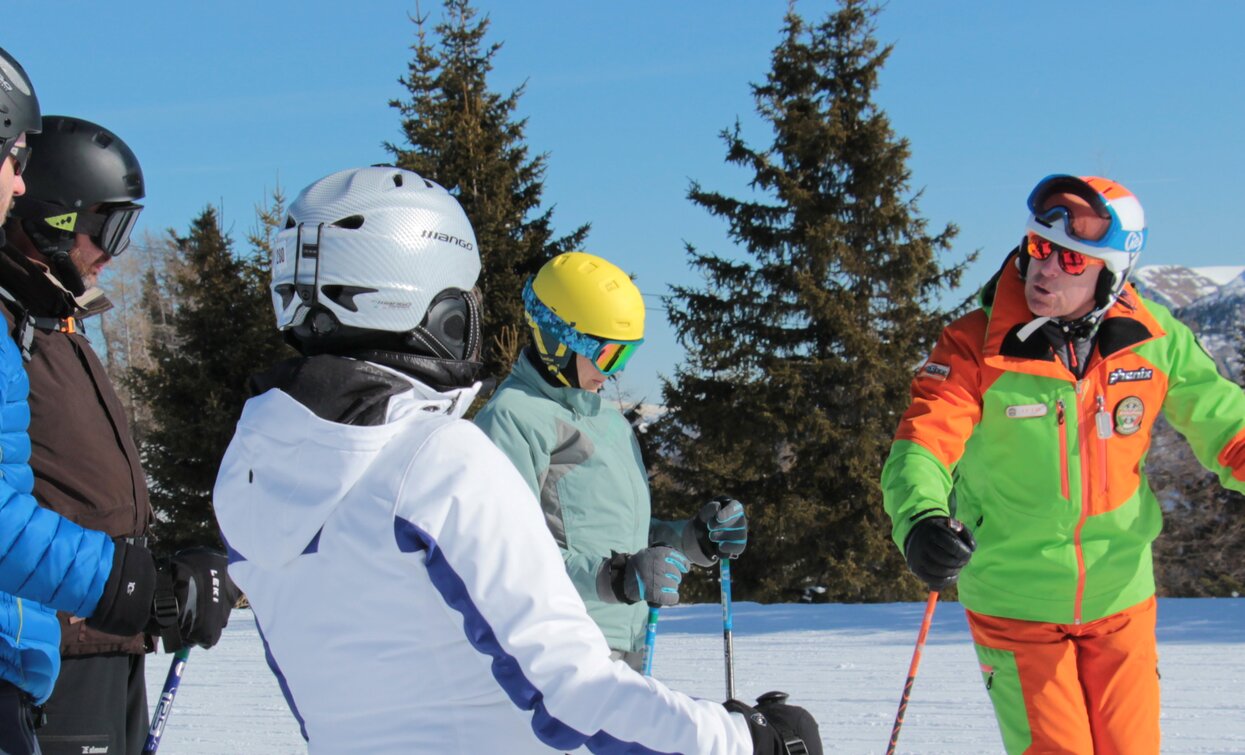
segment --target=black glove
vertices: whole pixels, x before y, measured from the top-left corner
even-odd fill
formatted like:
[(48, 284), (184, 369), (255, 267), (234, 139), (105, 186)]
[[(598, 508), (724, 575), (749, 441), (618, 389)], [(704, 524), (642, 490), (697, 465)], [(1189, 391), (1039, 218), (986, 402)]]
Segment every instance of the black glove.
[(115, 547), (112, 567), (97, 606), (91, 616), (86, 618), (86, 625), (103, 632), (124, 636), (131, 636), (143, 631), (153, 616), (153, 597), (156, 591), (157, 575), (156, 565), (150, 551), (141, 546), (128, 544), (119, 538), (113, 542)]
[[(210, 648), (218, 642), (240, 592), (227, 574), (227, 559), (224, 553), (205, 547), (197, 547), (180, 551), (161, 565), (161, 571), (167, 570), (171, 577), (173, 592), (177, 602), (178, 611), (176, 624), (181, 645), (192, 644), (204, 648)], [(166, 653), (178, 649), (170, 647), (170, 639), (163, 636)]]
[(126, 636), (144, 632), (161, 637), (166, 652), (172, 652), (187, 644), (209, 647), (217, 642), (240, 593), (227, 575), (225, 554), (206, 548), (188, 549), (158, 563), (147, 548), (114, 540), (113, 566), (95, 611), (85, 620), (88, 626), (107, 633)]
[(746, 547), (748, 525), (743, 503), (725, 496), (719, 496), (701, 507), (697, 515), (689, 521), (684, 531), (684, 550), (695, 563), (702, 566), (711, 566), (721, 558), (734, 558), (740, 555)]
[(598, 592), (604, 600), (630, 604), (644, 601), (653, 606), (668, 606), (677, 604), (679, 600), (678, 589), (683, 576), (691, 568), (687, 557), (676, 549), (665, 546), (652, 546), (633, 554), (620, 554), (615, 552), (604, 565), (598, 580)]
[(976, 548), (976, 542), (972, 535), (961, 522), (947, 517), (938, 516), (919, 520), (910, 532), (905, 543), (905, 553), (909, 569), (934, 591), (940, 591), (955, 583), (962, 568), (967, 564)]
[(818, 726), (814, 718), (806, 709), (785, 703), (789, 695), (782, 692), (768, 692), (757, 699), (757, 706), (753, 708), (737, 700), (728, 700), (724, 705), (728, 711), (741, 713), (747, 721), (753, 742), (755, 755), (824, 755)]

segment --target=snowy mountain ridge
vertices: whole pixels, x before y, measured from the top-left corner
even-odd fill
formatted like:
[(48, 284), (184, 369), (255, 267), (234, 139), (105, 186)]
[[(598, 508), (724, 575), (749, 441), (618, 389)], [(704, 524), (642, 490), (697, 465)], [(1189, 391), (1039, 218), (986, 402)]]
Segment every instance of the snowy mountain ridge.
[(1245, 331), (1245, 266), (1225, 266), (1190, 268), (1177, 265), (1157, 265), (1138, 268), (1133, 277), (1134, 284), (1143, 295), (1170, 308), (1175, 316), (1191, 328), (1205, 347), (1230, 377), (1239, 378), (1242, 374), (1242, 335)]
[(1177, 265), (1152, 265), (1138, 268), (1132, 276), (1132, 281), (1142, 294), (1172, 309), (1184, 307), (1206, 297), (1215, 295), (1225, 288), (1234, 287), (1245, 287), (1245, 266), (1213, 266), (1193, 268)]

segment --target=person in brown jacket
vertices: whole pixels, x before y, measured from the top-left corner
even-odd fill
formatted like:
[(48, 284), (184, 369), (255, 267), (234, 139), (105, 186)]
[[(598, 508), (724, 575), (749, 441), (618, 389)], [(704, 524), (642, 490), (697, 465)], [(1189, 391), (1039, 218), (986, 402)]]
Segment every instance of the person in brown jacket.
[[(35, 474), (34, 495), (39, 503), (82, 526), (145, 548), (152, 513), (143, 469), (121, 402), (84, 330), (82, 320), (112, 306), (95, 285), (107, 262), (127, 248), (146, 188), (136, 155), (121, 139), (96, 124), (76, 118), (46, 116), (38, 143), (30, 136), (33, 157), (26, 175), (26, 193), (15, 201), (12, 216), (5, 227), (8, 243), (0, 253), (0, 310), (24, 355), (29, 382), (31, 465)], [(149, 726), (143, 657), (156, 646), (151, 635), (118, 636), (101, 632), (62, 611), (60, 615), (62, 666), (57, 686), (44, 706), (45, 722), (36, 734), (44, 755), (91, 752), (139, 753)]]

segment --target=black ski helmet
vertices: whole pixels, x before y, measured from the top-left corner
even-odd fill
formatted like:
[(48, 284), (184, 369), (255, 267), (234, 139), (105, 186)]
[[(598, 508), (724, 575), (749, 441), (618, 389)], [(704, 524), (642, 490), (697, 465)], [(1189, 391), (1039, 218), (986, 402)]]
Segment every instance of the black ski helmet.
[(22, 66), (6, 51), (0, 48), (0, 141), (6, 147), (22, 133), (32, 134), (40, 131), (41, 115), (39, 103), (32, 84)]
[(24, 177), (26, 192), (14, 201), (13, 215), (20, 219), (23, 229), (39, 251), (50, 258), (54, 272), (76, 296), (84, 285), (68, 259), (77, 232), (87, 234), (110, 257), (121, 253), (128, 245), (130, 235), (142, 207), (134, 201), (145, 197), (145, 184), (141, 167), (133, 151), (115, 134), (94, 123), (82, 119), (63, 116), (45, 116), (42, 121), (42, 132), (28, 139), (33, 155)]

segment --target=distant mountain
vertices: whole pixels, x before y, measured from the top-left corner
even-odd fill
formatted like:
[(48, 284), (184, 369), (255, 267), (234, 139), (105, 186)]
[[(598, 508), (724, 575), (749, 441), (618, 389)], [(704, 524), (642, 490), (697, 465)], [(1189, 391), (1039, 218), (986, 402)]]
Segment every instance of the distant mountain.
[(1171, 308), (1174, 315), (1193, 329), (1203, 344), (1230, 376), (1239, 379), (1242, 374), (1241, 350), (1245, 324), (1245, 266), (1237, 267), (1231, 266), (1192, 268), (1174, 265), (1141, 267), (1133, 276), (1134, 283), (1142, 294)]
[(1155, 265), (1138, 268), (1131, 279), (1142, 294), (1173, 309), (1186, 306), (1202, 298), (1216, 293), (1224, 286), (1240, 278), (1245, 271), (1245, 266), (1224, 266), (1192, 268), (1176, 265)]

